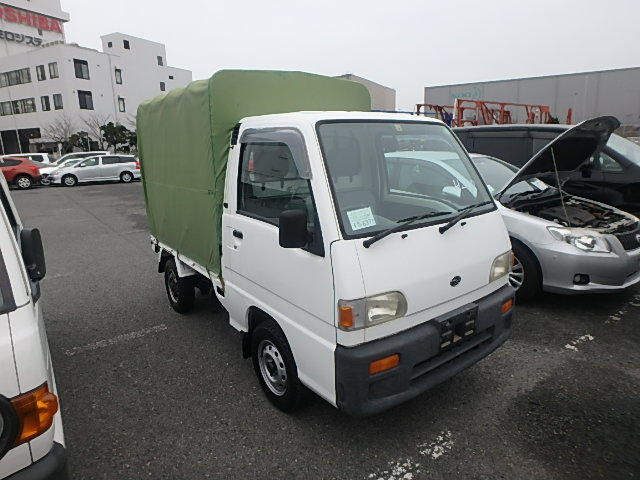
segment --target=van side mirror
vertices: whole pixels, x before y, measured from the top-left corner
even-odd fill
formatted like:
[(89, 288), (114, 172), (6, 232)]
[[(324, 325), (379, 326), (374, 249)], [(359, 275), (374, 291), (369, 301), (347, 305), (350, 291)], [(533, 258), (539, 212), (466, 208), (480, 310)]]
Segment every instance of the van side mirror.
[(300, 209), (282, 211), (279, 217), (279, 245), (284, 248), (300, 248), (306, 246), (309, 240), (309, 234), (307, 230), (307, 211)]
[(35, 282), (43, 279), (46, 273), (46, 268), (45, 259), (42, 241), (40, 233), (36, 227), (31, 229), (23, 229), (20, 234), (20, 238), (23, 260), (30, 279)]

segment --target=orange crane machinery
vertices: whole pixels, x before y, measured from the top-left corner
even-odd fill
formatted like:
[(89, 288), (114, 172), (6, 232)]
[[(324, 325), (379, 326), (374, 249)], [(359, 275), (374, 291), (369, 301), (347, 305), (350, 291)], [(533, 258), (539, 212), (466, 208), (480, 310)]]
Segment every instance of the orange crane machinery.
[[(555, 118), (551, 115), (550, 107), (542, 105), (512, 103), (507, 102), (456, 99), (453, 106), (447, 106), (431, 104), (416, 104), (416, 114), (438, 118), (448, 125), (454, 127), (499, 124), (511, 124), (515, 120), (519, 123), (533, 124), (538, 123), (545, 124), (554, 123)], [(567, 111), (566, 124), (572, 124), (572, 108)]]

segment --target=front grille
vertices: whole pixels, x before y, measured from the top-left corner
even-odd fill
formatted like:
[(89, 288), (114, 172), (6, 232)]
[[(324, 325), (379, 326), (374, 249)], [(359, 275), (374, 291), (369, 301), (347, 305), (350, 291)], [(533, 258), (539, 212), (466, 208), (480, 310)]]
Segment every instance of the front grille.
[(616, 236), (626, 251), (634, 250), (640, 247), (640, 224), (638, 224), (635, 229), (631, 232), (627, 232), (619, 234), (616, 234)]

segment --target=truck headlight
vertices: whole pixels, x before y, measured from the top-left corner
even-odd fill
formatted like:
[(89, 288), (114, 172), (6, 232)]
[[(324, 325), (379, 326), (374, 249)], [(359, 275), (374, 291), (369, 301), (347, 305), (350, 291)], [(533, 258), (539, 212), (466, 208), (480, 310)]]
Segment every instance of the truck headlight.
[(339, 320), (338, 324), (340, 329), (349, 331), (361, 329), (395, 319), (404, 316), (407, 311), (407, 303), (403, 294), (399, 292), (390, 292), (382, 294), (355, 300), (340, 300), (338, 304)]
[(611, 246), (605, 238), (599, 235), (595, 235), (592, 231), (584, 229), (560, 227), (554, 227), (552, 226), (547, 228), (550, 233), (556, 240), (563, 241), (583, 251), (592, 252), (602, 252), (606, 253), (611, 252)]
[(493, 262), (491, 268), (489, 281), (492, 282), (501, 278), (509, 273), (512, 262), (512, 252), (508, 251), (496, 257)]

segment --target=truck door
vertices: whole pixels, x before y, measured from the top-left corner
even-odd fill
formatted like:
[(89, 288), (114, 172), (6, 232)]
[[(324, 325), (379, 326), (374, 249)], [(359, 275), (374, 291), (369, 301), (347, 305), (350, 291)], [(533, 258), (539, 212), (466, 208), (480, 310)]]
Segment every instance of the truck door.
[[(231, 323), (245, 331), (247, 327), (247, 308), (257, 307), (267, 312), (277, 321), (287, 337), (297, 364), (299, 377), (308, 386), (331, 399), (334, 395), (335, 387), (332, 366), (335, 343), (333, 281), (330, 258), (326, 256), (313, 193), (312, 182), (302, 136), (298, 131), (287, 130), (283, 133), (271, 129), (263, 133), (243, 134), (229, 164), (230, 173), (227, 178), (227, 205), (223, 214), (223, 250), (222, 259), (226, 301)], [(306, 211), (309, 242), (304, 248), (284, 248), (279, 245), (279, 216), (283, 211), (297, 209)]]

